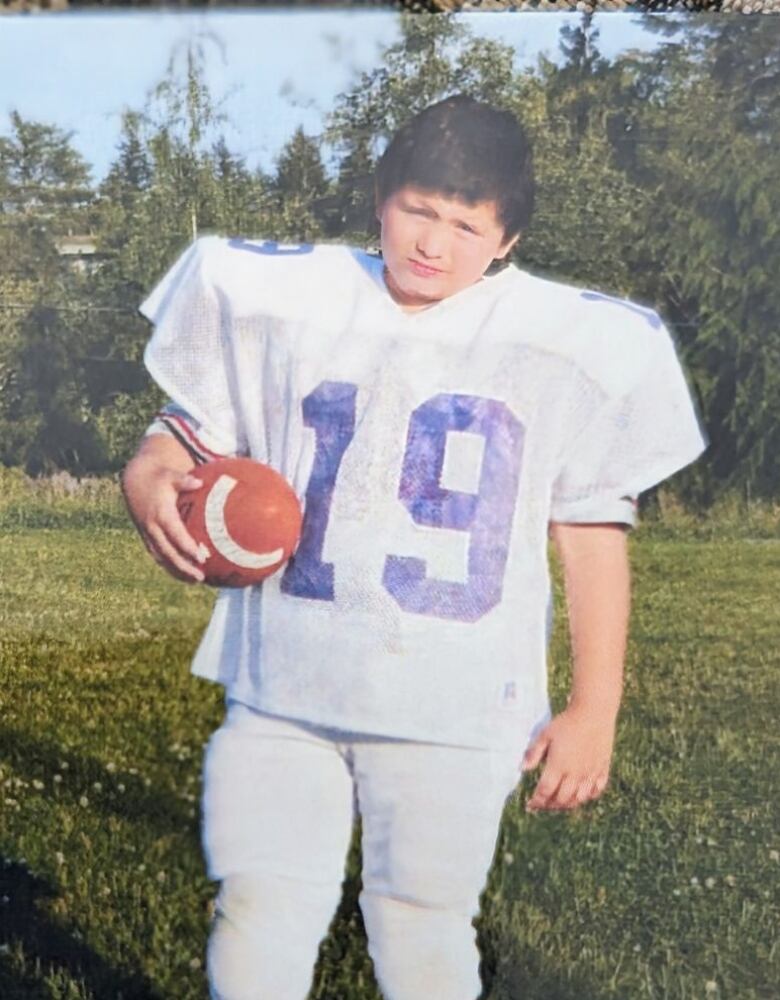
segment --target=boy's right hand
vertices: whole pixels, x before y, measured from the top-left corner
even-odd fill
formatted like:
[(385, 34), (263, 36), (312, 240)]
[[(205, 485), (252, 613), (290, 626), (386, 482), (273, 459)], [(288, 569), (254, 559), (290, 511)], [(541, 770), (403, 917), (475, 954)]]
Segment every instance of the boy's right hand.
[(147, 549), (155, 561), (176, 579), (191, 583), (204, 581), (204, 574), (200, 566), (204, 558), (199, 552), (198, 545), (186, 529), (177, 509), (177, 499), (180, 492), (199, 488), (203, 485), (198, 478), (186, 472), (149, 459), (140, 454), (129, 462), (122, 476), (122, 489), (130, 515)]

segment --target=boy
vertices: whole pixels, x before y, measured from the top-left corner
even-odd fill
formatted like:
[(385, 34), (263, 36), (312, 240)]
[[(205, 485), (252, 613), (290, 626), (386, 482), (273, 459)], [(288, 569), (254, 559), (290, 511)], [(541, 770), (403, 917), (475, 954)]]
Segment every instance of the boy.
[[(492, 857), (503, 806), (524, 770), (546, 763), (528, 807), (566, 810), (602, 794), (607, 781), (619, 700), (629, 601), (625, 526), (634, 523), (633, 497), (697, 457), (704, 445), (669, 335), (655, 313), (632, 303), (538, 278), (511, 265), (487, 275), (490, 264), (507, 256), (530, 220), (533, 197), (531, 152), (522, 129), (510, 114), (458, 95), (425, 109), (396, 134), (377, 166), (376, 189), (382, 258), (340, 246), (280, 247), (272, 243), (205, 238), (191, 247), (140, 307), (156, 327), (144, 360), (170, 398), (123, 476), (129, 509), (153, 557), (180, 580), (202, 580), (195, 545), (175, 513), (176, 494), (198, 484), (187, 472), (194, 462), (240, 453), (270, 464), (286, 476), (306, 503), (302, 540), (292, 561), (260, 587), (220, 591), (192, 670), (227, 687), (228, 717), (209, 743), (204, 770), (204, 841), (210, 876), (222, 881), (208, 954), (212, 996), (221, 1000), (304, 1000), (321, 941), (338, 903), (355, 810), (362, 815), (363, 890), (359, 899), (377, 978), (386, 1000), (474, 1000), (481, 991), (473, 919)], [(573, 688), (567, 708), (552, 720), (546, 692), (547, 531), (563, 560), (574, 652)]]

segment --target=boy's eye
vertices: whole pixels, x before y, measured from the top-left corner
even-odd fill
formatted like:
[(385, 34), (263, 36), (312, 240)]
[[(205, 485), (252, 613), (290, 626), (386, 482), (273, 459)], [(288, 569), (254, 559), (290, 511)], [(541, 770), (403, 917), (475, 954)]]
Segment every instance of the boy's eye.
[(460, 225), (461, 230), (471, 234), (476, 234), (476, 230), (475, 230), (470, 226), (462, 222)]

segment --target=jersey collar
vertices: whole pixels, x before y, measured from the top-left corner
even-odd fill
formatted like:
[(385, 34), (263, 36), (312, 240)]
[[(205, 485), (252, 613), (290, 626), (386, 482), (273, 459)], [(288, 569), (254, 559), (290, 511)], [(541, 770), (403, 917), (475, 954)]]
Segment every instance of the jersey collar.
[(385, 308), (400, 321), (409, 325), (425, 323), (429, 318), (437, 317), (455, 307), (499, 289), (517, 269), (514, 265), (510, 264), (495, 275), (483, 276), (480, 280), (450, 296), (422, 309), (411, 311), (404, 310), (391, 295), (384, 276), (384, 262), (381, 256), (361, 250), (353, 250), (352, 255), (362, 270), (371, 280), (373, 284), (379, 291), (385, 303)]

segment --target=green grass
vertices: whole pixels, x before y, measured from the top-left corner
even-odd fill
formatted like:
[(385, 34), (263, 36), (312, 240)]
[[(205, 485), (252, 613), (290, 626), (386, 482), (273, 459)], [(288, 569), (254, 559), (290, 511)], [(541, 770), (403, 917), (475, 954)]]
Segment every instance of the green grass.
[[(525, 781), (507, 807), (478, 925), (488, 1000), (746, 999), (775, 997), (780, 975), (774, 934), (778, 924), (777, 755), (780, 541), (773, 537), (741, 538), (664, 526), (639, 530), (632, 540), (635, 587), (633, 634), (611, 784), (603, 799), (573, 814), (527, 815), (522, 807), (533, 786)], [(172, 581), (156, 568), (128, 528), (81, 526), (76, 503), (46, 522), (44, 498), (37, 529), (6, 518), (0, 541), (0, 924), (0, 996), (5, 1000), (205, 999), (203, 960), (213, 888), (204, 877), (198, 837), (198, 801), (202, 746), (222, 715), (221, 689), (190, 677), (188, 665), (211, 607), (212, 592)], [(360, 885), (357, 839), (353, 839), (343, 901), (321, 951), (311, 1000), (378, 1000), (356, 900)], [(553, 702), (560, 708), (567, 692), (565, 623), (559, 616), (554, 641)], [(114, 500), (92, 502), (105, 512)]]

